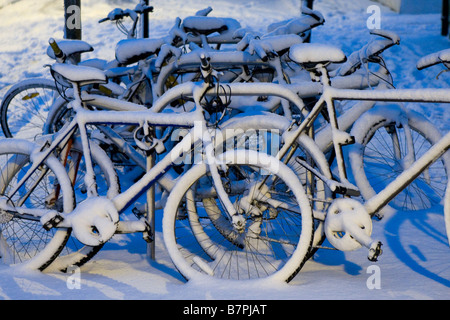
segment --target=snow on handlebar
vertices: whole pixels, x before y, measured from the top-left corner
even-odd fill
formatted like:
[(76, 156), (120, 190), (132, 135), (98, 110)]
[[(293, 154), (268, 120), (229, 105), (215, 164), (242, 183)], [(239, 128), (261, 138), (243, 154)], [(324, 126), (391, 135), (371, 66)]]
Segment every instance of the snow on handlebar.
[(130, 9), (126, 9), (124, 10), (120, 8), (116, 8), (111, 11), (106, 17), (100, 20), (99, 19), (99, 23), (102, 23), (109, 20), (110, 21), (115, 21), (123, 19), (125, 17), (130, 17), (134, 22), (137, 18), (137, 15), (146, 13), (153, 12), (153, 7), (151, 6), (144, 6), (140, 4), (138, 4), (134, 10)]
[(423, 57), (418, 61), (416, 66), (418, 70), (421, 70), (437, 64), (442, 63), (448, 68), (449, 68), (450, 60), (450, 49), (446, 49), (444, 50), (432, 53)]

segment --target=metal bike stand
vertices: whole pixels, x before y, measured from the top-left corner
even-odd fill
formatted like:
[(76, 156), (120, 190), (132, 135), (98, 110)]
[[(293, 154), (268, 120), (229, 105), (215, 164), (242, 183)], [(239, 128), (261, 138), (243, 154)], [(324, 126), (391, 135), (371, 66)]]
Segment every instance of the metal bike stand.
[[(147, 221), (151, 227), (151, 231), (153, 234), (153, 241), (147, 243), (147, 255), (149, 259), (154, 261), (156, 258), (155, 247), (156, 249), (155, 241), (156, 243), (155, 217), (155, 189), (154, 184), (147, 192)], [(149, 13), (144, 13), (141, 21), (142, 33), (142, 38), (149, 38)], [(152, 169), (155, 163), (155, 153), (152, 149), (146, 153), (146, 166), (147, 172)], [(141, 4), (148, 6), (149, 4), (149, 0), (141, 0)]]
[[(151, 227), (151, 231), (153, 234), (153, 241), (147, 243), (147, 255), (149, 259), (153, 261), (156, 260), (156, 247), (155, 243), (156, 241), (155, 218), (155, 187), (153, 184), (148, 190), (146, 195), (147, 199), (147, 221)], [(141, 21), (142, 33), (142, 38), (149, 38), (149, 13), (144, 13)], [(151, 170), (155, 163), (155, 153), (152, 149), (146, 153), (146, 166), (147, 172)], [(149, 0), (141, 0), (142, 4), (148, 6), (149, 4)]]
[[(82, 39), (81, 16), (81, 0), (64, 0), (64, 39), (80, 40)], [(74, 58), (77, 63), (80, 62), (80, 54), (75, 54)]]
[[(142, 23), (142, 37), (145, 38), (149, 38), (149, 14), (147, 13), (143, 15), (141, 23)], [(144, 5), (148, 6), (149, 4), (149, 0), (140, 0), (142, 1)]]
[[(155, 244), (156, 240), (155, 223), (155, 189), (154, 185), (149, 188), (146, 195), (147, 197), (147, 214), (146, 218), (151, 228), (151, 232), (153, 233), (153, 241), (147, 243), (147, 255), (151, 260), (155, 260)], [(146, 162), (146, 166), (147, 172), (152, 169), (155, 163), (155, 153), (152, 149), (147, 153)]]

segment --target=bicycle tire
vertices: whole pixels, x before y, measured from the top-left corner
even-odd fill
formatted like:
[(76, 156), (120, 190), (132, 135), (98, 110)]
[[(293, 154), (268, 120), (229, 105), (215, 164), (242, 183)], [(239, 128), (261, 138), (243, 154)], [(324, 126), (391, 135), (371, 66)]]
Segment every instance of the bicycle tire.
[[(299, 271), (309, 257), (310, 248), (313, 240), (313, 226), (312, 211), (307, 197), (303, 187), (291, 169), (267, 154), (246, 150), (224, 152), (223, 156), (226, 160), (226, 165), (230, 170), (235, 169), (242, 174), (248, 170), (255, 174), (261, 169), (281, 179), (288, 188), (285, 192), (291, 192), (297, 201), (294, 205), (299, 207), (301, 214), (293, 214), (291, 222), (282, 225), (287, 228), (297, 226), (293, 221), (300, 219), (301, 231), (297, 230), (297, 238), (293, 239), (289, 236), (276, 234), (280, 229), (273, 224), (269, 223), (279, 211), (268, 203), (258, 208), (265, 213), (260, 216), (255, 216), (251, 220), (247, 220), (247, 228), (235, 242), (231, 242), (218, 233), (216, 227), (206, 223), (209, 219), (207, 214), (199, 215), (201, 205), (189, 205), (199, 190), (190, 189), (200, 185), (206, 181), (200, 178), (205, 177), (209, 172), (206, 164), (197, 164), (181, 177), (169, 196), (164, 212), (163, 221), (163, 229), (164, 243), (175, 266), (185, 279), (190, 280), (196, 278), (222, 278), (237, 280), (274, 279), (289, 282)], [(187, 197), (186, 215), (179, 214), (179, 208), (184, 206), (185, 197)], [(233, 195), (237, 201), (242, 191)], [(258, 268), (258, 264), (264, 265), (265, 269)], [(275, 199), (275, 191), (270, 199)], [(257, 160), (250, 163), (249, 159)], [(256, 207), (256, 199), (253, 205)], [(242, 260), (242, 264), (236, 265)]]
[(42, 133), (42, 129), (44, 125), (48, 111), (55, 100), (60, 95), (53, 80), (41, 78), (34, 78), (21, 81), (10, 88), (3, 98), (0, 107), (0, 122), (5, 137), (9, 138), (14, 137), (31, 140), (37, 135)]
[[(390, 105), (376, 107), (362, 116), (355, 124), (351, 133), (355, 138), (356, 144), (352, 146), (349, 153), (351, 167), (355, 181), (364, 199), (368, 200), (392, 181), (412, 163), (428, 150), (434, 144), (438, 141), (441, 135), (432, 123), (416, 112), (399, 107)], [(386, 206), (384, 210), (403, 210), (412, 211), (428, 209), (436, 205), (440, 205), (444, 195), (448, 180), (447, 176), (450, 168), (449, 154), (447, 153), (429, 167)]]
[[(38, 207), (56, 210), (60, 212), (69, 212), (73, 211), (74, 195), (70, 181), (61, 164), (55, 157), (49, 156), (37, 170), (27, 180), (25, 185), (20, 188), (18, 194), (14, 195), (7, 194), (22, 174), (22, 169), (29, 168), (31, 155), (37, 147), (34, 143), (24, 140), (15, 139), (0, 141), (0, 153), (2, 169), (0, 183), (0, 193), (16, 206), (24, 206), (30, 208)], [(36, 217), (16, 216), (5, 211), (1, 213), (0, 230), (2, 245), (1, 255), (4, 263), (17, 265), (18, 264), (41, 271), (48, 267), (58, 256), (65, 246), (71, 233), (71, 229), (53, 229), (47, 232)], [(59, 196), (55, 199), (53, 192), (56, 186), (55, 181), (60, 187)], [(18, 203), (19, 199), (25, 196), (23, 204)], [(54, 197), (50, 203), (49, 196)], [(33, 178), (37, 181), (35, 186)]]
[(50, 109), (47, 115), (47, 117), (43, 126), (43, 134), (52, 134), (56, 132), (68, 121), (72, 118), (73, 111), (67, 108), (68, 101), (61, 97), (60, 97), (55, 100)]

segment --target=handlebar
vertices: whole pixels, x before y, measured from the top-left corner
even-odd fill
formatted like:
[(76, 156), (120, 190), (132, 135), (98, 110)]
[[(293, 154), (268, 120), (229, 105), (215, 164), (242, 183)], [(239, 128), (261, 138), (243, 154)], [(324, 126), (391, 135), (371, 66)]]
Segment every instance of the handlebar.
[(387, 30), (379, 29), (372, 29), (370, 32), (370, 34), (379, 36), (392, 41), (393, 44), (400, 44), (400, 37), (395, 33)]
[(343, 76), (348, 75), (354, 72), (359, 69), (362, 63), (367, 62), (379, 62), (381, 54), (386, 50), (392, 46), (400, 44), (400, 37), (395, 33), (390, 31), (384, 30), (371, 30), (370, 34), (382, 37), (382, 39), (376, 39), (371, 41), (359, 50), (354, 52), (350, 55), (345, 63), (338, 69), (336, 71), (339, 75)]
[(416, 66), (418, 70), (420, 70), (436, 65), (440, 63), (443, 63), (445, 67), (449, 68), (450, 58), (450, 49), (445, 49), (425, 56), (423, 57), (418, 61)]
[(147, 6), (139, 4), (138, 4), (134, 10), (135, 12), (139, 14), (143, 14), (153, 12), (154, 7), (152, 6)]
[(120, 8), (116, 8), (111, 11), (106, 17), (97, 22), (102, 23), (109, 20), (110, 21), (117, 21), (122, 19), (125, 17), (130, 17), (134, 20), (136, 20), (138, 13), (139, 15), (148, 13), (153, 12), (153, 6), (144, 6), (140, 4), (138, 4), (134, 10), (128, 9), (124, 10)]

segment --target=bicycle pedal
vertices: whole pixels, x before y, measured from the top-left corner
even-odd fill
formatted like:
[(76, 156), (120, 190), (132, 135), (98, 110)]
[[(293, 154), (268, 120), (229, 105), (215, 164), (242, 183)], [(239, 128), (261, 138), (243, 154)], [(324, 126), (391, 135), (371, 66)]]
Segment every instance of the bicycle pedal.
[(368, 257), (369, 261), (375, 262), (377, 261), (379, 256), (382, 254), (382, 250), (381, 248), (382, 244), (381, 241), (374, 241), (370, 247)]
[(360, 196), (360, 191), (357, 189), (350, 187), (340, 185), (336, 185), (334, 190), (332, 191), (337, 194), (345, 195), (353, 197), (357, 197)]
[(347, 181), (347, 183), (339, 182), (337, 178), (332, 178), (334, 179), (329, 179), (325, 180), (325, 181), (327, 185), (334, 194), (338, 194), (345, 195), (353, 197), (357, 197), (360, 196), (360, 192), (357, 186), (356, 186), (352, 184)]
[(355, 141), (355, 137), (344, 131), (338, 130), (335, 133), (336, 137), (338, 141), (339, 145), (343, 146), (355, 144), (356, 140)]
[(355, 144), (356, 141), (354, 136), (350, 136), (349, 140), (347, 141), (346, 145), (351, 145)]
[(147, 233), (143, 233), (143, 237), (144, 241), (148, 243), (152, 243), (154, 241), (154, 237), (153, 234)]
[(55, 227), (63, 221), (64, 221), (64, 218), (57, 212), (53, 213), (55, 214), (48, 214), (42, 217), (41, 220), (43, 227), (46, 231), (48, 231)]
[(136, 203), (134, 209), (133, 207), (132, 212), (137, 218), (141, 218), (145, 216), (147, 212), (146, 207), (146, 205), (141, 203)]
[(143, 239), (148, 243), (150, 243), (154, 241), (155, 239), (154, 234), (150, 225), (147, 220), (146, 222), (145, 220), (145, 225), (146, 227), (144, 231), (143, 232)]

